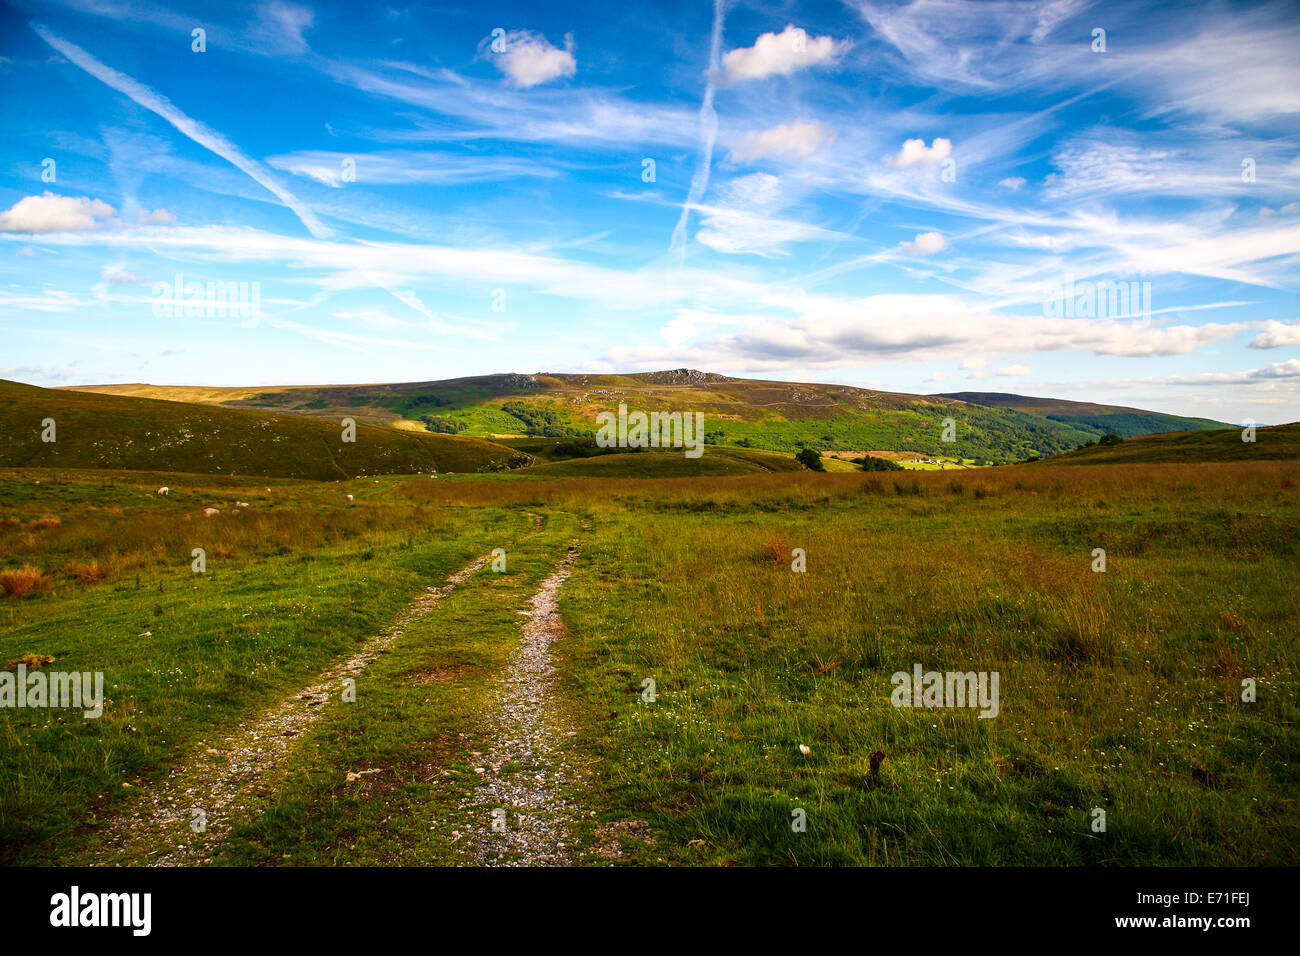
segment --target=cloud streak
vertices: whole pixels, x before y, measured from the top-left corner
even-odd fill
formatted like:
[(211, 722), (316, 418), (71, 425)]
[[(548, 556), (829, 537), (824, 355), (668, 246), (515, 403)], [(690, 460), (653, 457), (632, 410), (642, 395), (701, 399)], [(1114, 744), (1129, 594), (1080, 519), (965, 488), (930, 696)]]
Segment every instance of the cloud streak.
[(246, 155), (225, 137), (176, 108), (169, 100), (128, 76), (109, 67), (81, 48), (63, 39), (39, 23), (31, 23), (32, 29), (50, 46), (83, 71), (165, 120), (186, 137), (235, 166), (270, 192), (295, 214), (312, 235), (321, 238), (332, 234), (292, 193), (280, 186), (261, 164)]

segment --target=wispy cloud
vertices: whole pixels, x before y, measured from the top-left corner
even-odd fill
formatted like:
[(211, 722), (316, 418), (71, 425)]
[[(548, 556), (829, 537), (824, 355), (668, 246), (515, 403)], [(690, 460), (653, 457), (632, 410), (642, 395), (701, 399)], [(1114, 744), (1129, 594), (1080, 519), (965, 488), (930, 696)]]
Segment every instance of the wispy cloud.
[(700, 202), (707, 188), (712, 164), (712, 154), (717, 135), (718, 123), (714, 103), (717, 79), (720, 67), (719, 60), (727, 0), (715, 0), (709, 50), (709, 62), (706, 74), (706, 87), (699, 111), (700, 147), (698, 163), (684, 204), (672, 234), (669, 251), (677, 254), (679, 263), (684, 263), (687, 228), (691, 208)]
[(162, 118), (188, 138), (229, 162), (276, 196), (286, 207), (290, 208), (312, 235), (320, 238), (331, 233), (292, 193), (280, 186), (260, 164), (246, 155), (222, 135), (177, 109), (170, 101), (131, 78), (107, 66), (86, 51), (58, 36), (39, 23), (33, 23), (32, 28), (44, 41), (79, 68)]

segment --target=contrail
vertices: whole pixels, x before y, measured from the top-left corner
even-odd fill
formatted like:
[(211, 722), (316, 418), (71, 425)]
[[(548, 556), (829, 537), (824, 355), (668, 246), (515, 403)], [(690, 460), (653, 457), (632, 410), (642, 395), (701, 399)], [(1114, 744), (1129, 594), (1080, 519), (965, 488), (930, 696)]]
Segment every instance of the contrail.
[(669, 253), (676, 252), (684, 264), (687, 222), (691, 208), (700, 202), (707, 188), (711, 167), (711, 160), (718, 127), (717, 116), (713, 106), (717, 77), (720, 70), (720, 50), (725, 10), (725, 0), (715, 0), (708, 72), (705, 91), (699, 114), (702, 137), (700, 163), (694, 175), (678, 221), (673, 231)]
[(32, 22), (31, 27), (43, 40), (71, 62), (89, 74), (165, 120), (181, 133), (238, 168), (273, 194), (296, 215), (314, 237), (324, 238), (333, 234), (296, 197), (277, 183), (260, 163), (247, 156), (235, 145), (220, 134), (183, 113), (168, 100), (132, 78), (112, 69), (84, 50), (54, 34), (41, 24)]

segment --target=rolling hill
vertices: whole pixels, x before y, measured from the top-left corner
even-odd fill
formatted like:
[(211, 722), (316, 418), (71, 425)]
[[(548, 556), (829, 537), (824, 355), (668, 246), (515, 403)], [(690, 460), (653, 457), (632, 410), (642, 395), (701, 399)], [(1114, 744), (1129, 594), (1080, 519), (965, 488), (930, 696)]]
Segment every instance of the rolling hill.
[[(391, 473), (467, 472), (498, 471), (530, 462), (530, 457), (503, 445), (475, 438), (410, 431), (358, 423), (355, 442), (342, 442), (341, 417), (333, 421), (253, 410), (63, 389), (48, 389), (0, 379), (0, 465), (11, 467), (52, 467), (118, 469), (316, 479), (322, 480)], [(43, 421), (54, 420), (54, 442), (42, 441)]]
[(993, 392), (955, 392), (934, 396), (949, 398), (987, 407), (1008, 408), (1034, 415), (1075, 428), (1094, 432), (1096, 437), (1110, 433), (1126, 438), (1157, 433), (1223, 428), (1228, 424), (1208, 419), (1183, 417), (1133, 408)]
[(1050, 459), (1053, 464), (1125, 464), (1171, 462), (1211, 462), (1300, 459), (1300, 422), (1284, 425), (1257, 428), (1254, 442), (1242, 441), (1243, 429), (1237, 427), (1207, 430), (1161, 433), (1126, 439), (1115, 445), (1096, 445), (1061, 454)]
[[(431, 429), (495, 440), (514, 438), (587, 438), (595, 432), (597, 415), (624, 403), (631, 409), (649, 411), (696, 411), (704, 413), (706, 440), (713, 445), (794, 453), (803, 448), (902, 451), (1006, 463), (1066, 451), (1097, 437), (1101, 432), (1011, 408), (991, 407), (948, 397), (877, 391), (846, 386), (742, 379), (685, 369), (649, 373), (597, 375), (548, 373), (487, 375), (432, 382), (336, 386), (304, 386), (225, 389), (136, 385), (81, 386), (73, 390), (184, 401), (334, 419), (349, 415), (363, 421), (409, 429)], [(945, 418), (956, 421), (955, 443), (941, 441)]]

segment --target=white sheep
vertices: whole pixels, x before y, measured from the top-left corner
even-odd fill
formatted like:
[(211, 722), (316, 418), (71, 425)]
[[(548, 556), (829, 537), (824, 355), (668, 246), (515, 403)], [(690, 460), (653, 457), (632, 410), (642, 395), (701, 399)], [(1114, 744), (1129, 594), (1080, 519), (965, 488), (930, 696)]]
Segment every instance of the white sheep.
[(353, 500), (353, 495), (351, 494), (347, 494), (346, 497), (347, 501), (352, 502)]
[(247, 502), (237, 501), (235, 506), (238, 508), (246, 508), (250, 506)]
[(160, 495), (167, 495), (169, 492), (169, 487), (163, 486), (158, 489), (157, 494)]
[(204, 513), (205, 517), (210, 517), (220, 514), (219, 509), (208, 507), (204, 509)]

